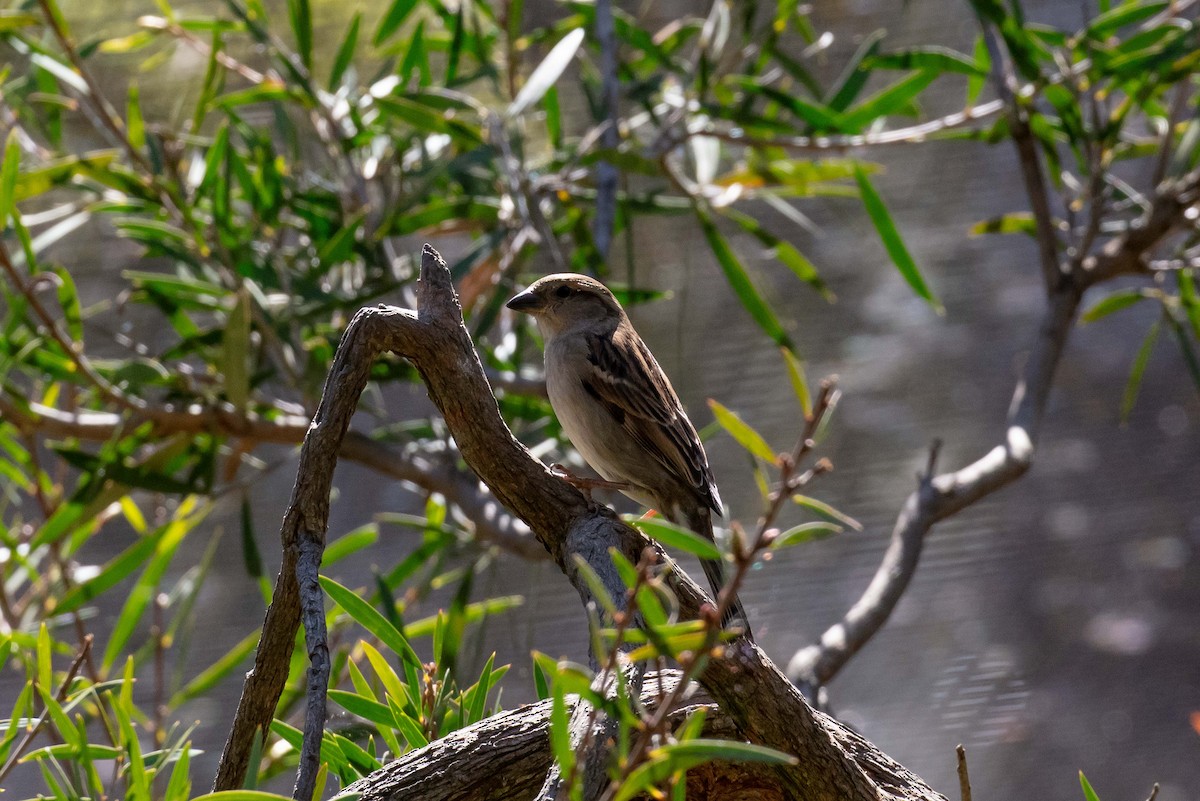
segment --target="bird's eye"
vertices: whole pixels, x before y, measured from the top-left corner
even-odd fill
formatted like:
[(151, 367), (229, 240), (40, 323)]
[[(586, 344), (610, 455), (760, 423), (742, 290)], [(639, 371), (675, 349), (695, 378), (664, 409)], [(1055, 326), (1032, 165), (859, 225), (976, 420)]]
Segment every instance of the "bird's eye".
[(571, 293), (570, 287), (564, 285), (557, 288), (554, 293), (557, 298), (564, 299), (568, 297)]

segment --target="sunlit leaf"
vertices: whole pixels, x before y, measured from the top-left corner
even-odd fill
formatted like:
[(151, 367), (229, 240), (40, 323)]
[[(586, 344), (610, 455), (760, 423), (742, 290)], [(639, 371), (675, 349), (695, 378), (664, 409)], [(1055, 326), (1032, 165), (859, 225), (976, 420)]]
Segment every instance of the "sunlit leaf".
[(772, 464), (776, 459), (776, 453), (759, 433), (736, 414), (714, 399), (709, 399), (708, 404), (718, 422), (744, 449), (767, 462)]
[(506, 111), (506, 117), (516, 117), (538, 102), (557, 81), (570, 63), (585, 39), (585, 29), (579, 28), (565, 35), (555, 46), (530, 76)]
[(916, 294), (928, 302), (938, 314), (944, 313), (943, 307), (927, 286), (921, 273), (899, 233), (883, 201), (871, 183), (865, 171), (858, 169), (855, 176), (859, 186), (864, 207), (873, 223), (893, 263)]
[(701, 207), (697, 205), (696, 213), (706, 239), (731, 288), (743, 306), (769, 337), (782, 346), (791, 348), (791, 341), (773, 310), (767, 303), (753, 283), (743, 265), (725, 238), (717, 228), (709, 213)]
[(703, 559), (723, 560), (723, 554), (713, 541), (690, 530), (667, 521), (660, 517), (647, 518), (626, 516), (625, 520), (649, 536), (666, 546), (684, 551)]

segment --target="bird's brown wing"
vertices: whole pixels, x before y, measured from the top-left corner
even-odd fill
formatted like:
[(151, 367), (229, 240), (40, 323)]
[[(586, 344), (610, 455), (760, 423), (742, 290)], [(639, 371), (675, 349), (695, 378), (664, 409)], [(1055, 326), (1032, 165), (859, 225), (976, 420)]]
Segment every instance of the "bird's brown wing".
[(718, 513), (722, 513), (721, 502), (699, 437), (665, 374), (637, 333), (627, 323), (620, 326), (610, 335), (595, 334), (588, 337), (589, 352), (588, 358), (593, 368), (584, 382), (586, 390), (595, 396), (624, 428), (654, 459), (695, 492), (698, 499)]

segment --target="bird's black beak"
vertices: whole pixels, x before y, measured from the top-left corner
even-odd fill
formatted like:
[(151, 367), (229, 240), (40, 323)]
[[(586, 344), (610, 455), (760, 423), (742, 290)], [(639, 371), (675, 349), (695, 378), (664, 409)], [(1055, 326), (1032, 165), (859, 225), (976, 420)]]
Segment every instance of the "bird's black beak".
[(533, 292), (529, 290), (525, 290), (509, 300), (506, 305), (509, 309), (520, 312), (532, 312), (541, 306), (541, 299)]

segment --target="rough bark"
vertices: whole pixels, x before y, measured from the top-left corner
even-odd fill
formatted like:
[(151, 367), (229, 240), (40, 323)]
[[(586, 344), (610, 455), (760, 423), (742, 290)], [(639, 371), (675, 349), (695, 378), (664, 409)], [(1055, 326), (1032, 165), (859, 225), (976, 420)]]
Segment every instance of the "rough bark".
[[(248, 678), (217, 780), (219, 790), (240, 786), (254, 732), (267, 727), (280, 693), (298, 622), (299, 597), (295, 572), (300, 541), (323, 539), (328, 513), (328, 499), (336, 457), (373, 359), (389, 350), (410, 359), (421, 374), (465, 460), (501, 503), (525, 521), (586, 602), (593, 600), (588, 584), (581, 578), (572, 555), (577, 554), (598, 572), (613, 598), (625, 589), (612, 565), (609, 548), (618, 550), (635, 564), (646, 547), (655, 548), (662, 564), (670, 563), (666, 554), (639, 532), (625, 525), (606, 507), (597, 506), (534, 459), (505, 426), (463, 321), (448, 269), (428, 245), (423, 253), (417, 312), (381, 307), (363, 309), (350, 323), (334, 361), (321, 404), (302, 448), (297, 480), (282, 531), (284, 562), (254, 669)], [(880, 768), (894, 763), (864, 742), (832, 736), (796, 689), (756, 645), (744, 641), (729, 645), (711, 659), (698, 681), (736, 724), (744, 738), (797, 756), (797, 765), (774, 769), (787, 797), (816, 801), (887, 798), (940, 799), (939, 795), (910, 775)], [(669, 574), (682, 619), (698, 618), (708, 598), (687, 575), (674, 568)]]

